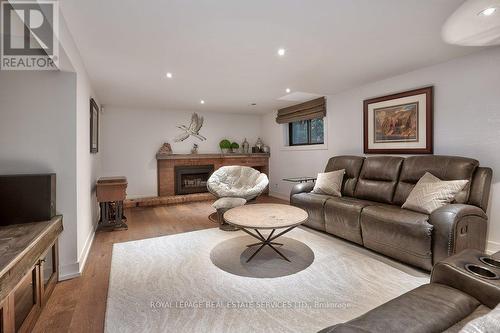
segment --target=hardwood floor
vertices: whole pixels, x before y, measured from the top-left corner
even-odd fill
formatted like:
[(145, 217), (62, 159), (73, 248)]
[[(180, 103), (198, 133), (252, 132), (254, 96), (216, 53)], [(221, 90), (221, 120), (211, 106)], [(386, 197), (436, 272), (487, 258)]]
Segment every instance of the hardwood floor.
[[(116, 243), (161, 236), (215, 227), (218, 225), (208, 220), (208, 215), (214, 212), (210, 202), (198, 202), (194, 203), (146, 208), (134, 208), (125, 210), (129, 227), (128, 231), (100, 232), (96, 233), (84, 271), (81, 277), (61, 282), (57, 284), (53, 293), (36, 324), (33, 332), (81, 332), (90, 333), (103, 331), (109, 278), (111, 262), (112, 246)], [(271, 197), (263, 196), (257, 201), (262, 202), (285, 203), (285, 201)]]

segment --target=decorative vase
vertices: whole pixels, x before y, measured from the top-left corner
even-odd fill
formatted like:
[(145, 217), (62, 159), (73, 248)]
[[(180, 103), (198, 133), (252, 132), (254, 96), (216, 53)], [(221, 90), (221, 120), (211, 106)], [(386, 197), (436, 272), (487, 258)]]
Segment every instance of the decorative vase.
[(222, 154), (226, 154), (230, 152), (230, 148), (221, 148), (221, 150)]
[(242, 146), (243, 152), (246, 154), (250, 153), (249, 152), (249, 144), (246, 138), (245, 138), (241, 146)]

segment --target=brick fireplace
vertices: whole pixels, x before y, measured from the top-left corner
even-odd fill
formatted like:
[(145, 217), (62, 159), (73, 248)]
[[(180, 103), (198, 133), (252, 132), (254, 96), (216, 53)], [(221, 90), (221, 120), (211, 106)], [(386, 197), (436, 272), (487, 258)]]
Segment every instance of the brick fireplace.
[[(179, 191), (176, 184), (176, 174), (180, 167), (187, 167), (184, 169), (192, 171), (195, 174), (200, 172), (194, 170), (205, 168), (209, 166), (213, 167), (212, 172), (222, 166), (231, 165), (236, 165), (249, 166), (269, 175), (269, 154), (238, 154), (235, 153), (231, 154), (157, 154), (158, 197), (169, 197), (188, 196), (199, 197), (200, 193), (189, 194), (183, 191)], [(194, 183), (192, 177), (186, 176), (188, 180), (185, 184), (190, 184), (186, 187), (199, 187), (198, 190), (204, 185), (202, 177), (194, 177)], [(189, 198), (183, 198), (183, 201), (189, 201)]]

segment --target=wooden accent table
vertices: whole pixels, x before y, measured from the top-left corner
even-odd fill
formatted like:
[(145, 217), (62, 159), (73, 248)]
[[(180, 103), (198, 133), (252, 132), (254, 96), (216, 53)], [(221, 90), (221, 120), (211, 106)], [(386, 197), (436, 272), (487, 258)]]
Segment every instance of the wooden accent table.
[(99, 228), (122, 229), (128, 229), (126, 222), (125, 224), (126, 219), (123, 215), (123, 202), (126, 198), (126, 191), (128, 183), (126, 177), (103, 177), (98, 179), (96, 186), (97, 201), (99, 202), (101, 211)]
[[(224, 215), (224, 220), (229, 223), (239, 228), (246, 233), (259, 240), (259, 242), (248, 245), (246, 247), (260, 246), (247, 261), (248, 262), (267, 245), (271, 248), (287, 261), (291, 261), (286, 257), (274, 246), (281, 246), (284, 244), (272, 242), (279, 237), (287, 233), (299, 225), (305, 222), (308, 218), (308, 213), (304, 210), (293, 206), (281, 204), (251, 204), (230, 209)], [(265, 238), (259, 230), (265, 229), (271, 230), (270, 234)], [(286, 229), (275, 235), (277, 229)], [(252, 228), (255, 232), (250, 231)]]

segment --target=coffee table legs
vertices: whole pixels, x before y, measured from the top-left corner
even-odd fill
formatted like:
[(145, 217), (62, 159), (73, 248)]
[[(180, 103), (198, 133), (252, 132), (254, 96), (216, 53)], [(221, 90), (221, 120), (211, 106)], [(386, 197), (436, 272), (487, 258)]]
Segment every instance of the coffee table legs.
[(260, 247), (248, 258), (246, 262), (248, 262), (254, 258), (266, 245), (273, 249), (277, 253), (286, 261), (290, 262), (290, 260), (277, 249), (276, 249), (274, 245), (280, 246), (284, 244), (274, 242), (272, 241), (279, 237), (295, 228), (295, 225), (281, 232), (274, 236), (276, 229), (272, 229), (271, 233), (265, 238), (258, 229), (254, 229), (255, 233), (252, 232), (247, 229), (243, 228), (239, 228), (246, 233), (259, 240), (261, 242), (254, 243), (246, 246), (249, 247), (260, 245)]

